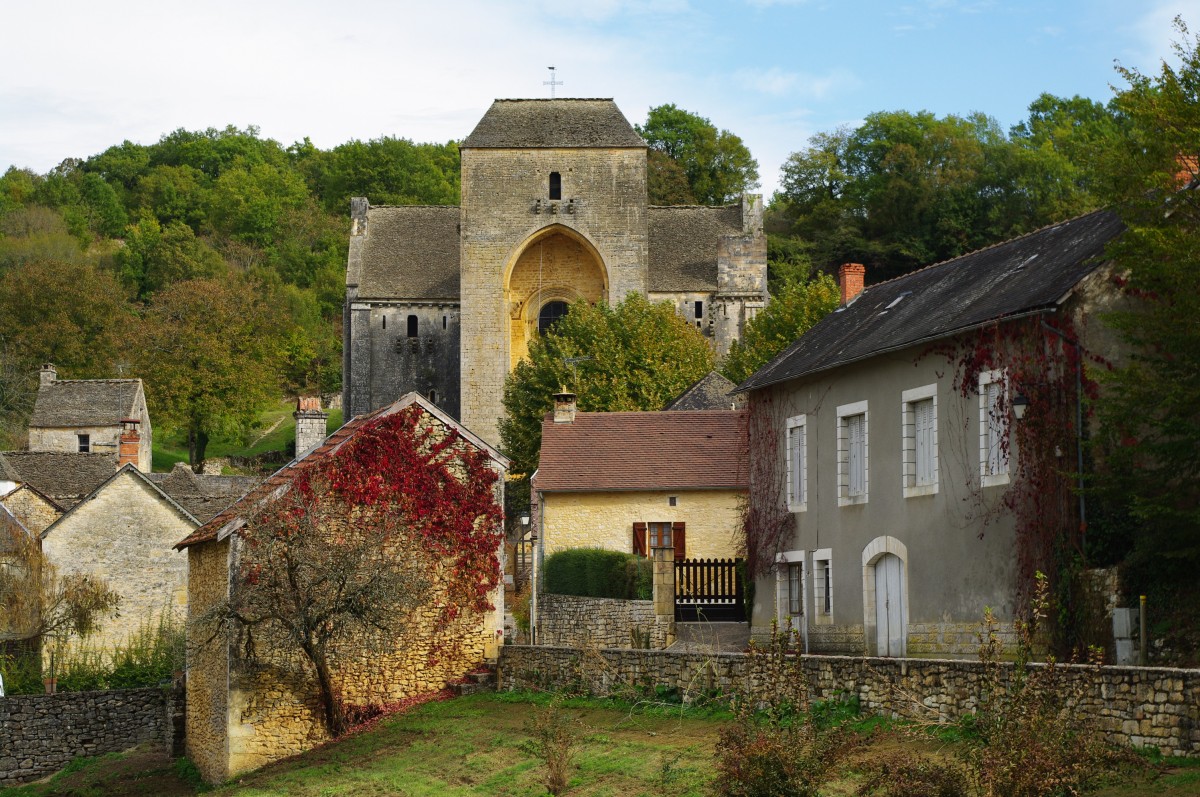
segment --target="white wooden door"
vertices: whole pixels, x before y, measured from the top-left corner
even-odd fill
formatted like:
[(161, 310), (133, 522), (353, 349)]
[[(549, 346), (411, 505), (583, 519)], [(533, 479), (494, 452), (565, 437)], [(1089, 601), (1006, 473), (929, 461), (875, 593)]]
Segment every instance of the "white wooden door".
[(875, 594), (877, 641), (877, 650), (879, 656), (900, 657), (904, 655), (904, 612), (903, 599), (904, 593), (902, 561), (893, 554), (884, 554), (875, 564)]

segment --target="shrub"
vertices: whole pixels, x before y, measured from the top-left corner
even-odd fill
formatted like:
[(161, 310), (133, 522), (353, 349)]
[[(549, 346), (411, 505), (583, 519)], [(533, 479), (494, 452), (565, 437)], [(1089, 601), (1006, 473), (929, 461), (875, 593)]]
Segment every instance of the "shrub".
[(545, 785), (550, 795), (559, 795), (567, 790), (571, 766), (580, 740), (577, 726), (560, 706), (557, 697), (547, 706), (535, 708), (533, 718), (525, 727), (531, 738), (520, 745), (523, 751), (542, 760), (546, 767)]
[(652, 566), (650, 560), (626, 553), (596, 548), (583, 548), (559, 551), (546, 558), (544, 577), (547, 592), (555, 594), (622, 599), (649, 599), (652, 594)]
[(905, 754), (897, 754), (872, 764), (863, 783), (857, 792), (858, 797), (968, 797), (968, 774), (960, 767), (953, 764), (934, 761)]

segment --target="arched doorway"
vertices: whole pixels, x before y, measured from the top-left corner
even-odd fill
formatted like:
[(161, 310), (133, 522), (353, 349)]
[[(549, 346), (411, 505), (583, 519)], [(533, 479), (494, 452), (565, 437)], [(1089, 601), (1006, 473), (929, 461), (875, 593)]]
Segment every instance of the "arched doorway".
[(877, 538), (867, 545), (862, 554), (864, 594), (864, 628), (868, 652), (872, 655), (891, 657), (902, 657), (906, 655), (908, 612), (907, 579), (907, 547), (894, 537), (885, 536)]
[(593, 303), (607, 298), (607, 273), (599, 254), (589, 242), (575, 231), (561, 225), (553, 225), (530, 237), (519, 250), (508, 272), (504, 287), (510, 313), (509, 369), (515, 367), (528, 353), (529, 342), (564, 315), (572, 302), (582, 299)]

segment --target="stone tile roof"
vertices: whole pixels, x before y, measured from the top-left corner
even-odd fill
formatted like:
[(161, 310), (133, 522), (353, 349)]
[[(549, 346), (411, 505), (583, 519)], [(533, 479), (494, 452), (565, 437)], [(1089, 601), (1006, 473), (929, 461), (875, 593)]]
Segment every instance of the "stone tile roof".
[(850, 304), (830, 314), (738, 387), (742, 392), (817, 373), (913, 345), (942, 339), (1001, 319), (1051, 309), (1068, 297), (1077, 284), (1101, 264), (1105, 245), (1123, 231), (1123, 224), (1112, 211), (1096, 211), (867, 288)]
[(383, 298), (440, 299), (458, 300), (459, 296), (459, 231), (460, 209), (455, 206), (384, 206), (369, 208), (362, 255), (362, 262), (358, 294), (359, 299)]
[(711, 292), (717, 289), (718, 266), (717, 262), (718, 242), (721, 236), (744, 234), (741, 204), (715, 207), (697, 206), (652, 206), (647, 209), (648, 227), (648, 289), (652, 292), (673, 292), (682, 291)]
[(221, 538), (223, 529), (234, 529), (242, 522), (242, 518), (260, 504), (282, 494), (297, 475), (316, 466), (321, 460), (337, 451), (360, 431), (377, 419), (394, 413), (414, 403), (419, 404), (424, 411), (438, 419), (447, 427), (457, 430), (463, 439), (488, 453), (494, 461), (507, 469), (508, 459), (417, 393), (410, 392), (391, 404), (352, 419), (326, 438), (322, 444), (277, 471), (222, 511), (212, 516), (191, 534), (174, 546), (179, 549)]
[(101, 493), (112, 483), (126, 475), (136, 480), (140, 480), (150, 487), (151, 491), (175, 511), (190, 525), (194, 528), (200, 521), (168, 494), (164, 492), (156, 481), (150, 477), (154, 474), (144, 474), (132, 463), (126, 463), (112, 473), (85, 496), (84, 496), (49, 526), (40, 533), (43, 540), (77, 510), (86, 504), (88, 500)]
[(23, 548), (22, 543), (32, 538), (29, 531), (4, 505), (0, 503), (0, 555), (19, 553)]
[(733, 395), (736, 386), (733, 382), (715, 371), (711, 371), (692, 385), (664, 408), (665, 411), (718, 410), (740, 409), (745, 403), (744, 395)]
[(124, 418), (137, 417), (134, 411), (136, 400), (142, 389), (140, 379), (115, 379), (111, 380), (56, 380), (40, 387), (29, 426), (34, 427), (116, 426)]
[(540, 461), (533, 488), (548, 491), (590, 491), (746, 489), (749, 482), (742, 412), (706, 410), (670, 412), (578, 412), (571, 423), (555, 423), (551, 413), (543, 420)]
[(169, 473), (157, 473), (147, 474), (148, 478), (200, 523), (206, 522), (256, 486), (260, 479), (250, 476), (197, 475), (190, 467), (183, 463), (177, 463)]
[(43, 452), (12, 451), (0, 453), (0, 460), (6, 472), (15, 474), (18, 481), (28, 484), (63, 508), (68, 509), (113, 475), (117, 469), (114, 458), (110, 454), (88, 453)]
[(611, 99), (496, 99), (460, 148), (645, 148), (646, 144)]

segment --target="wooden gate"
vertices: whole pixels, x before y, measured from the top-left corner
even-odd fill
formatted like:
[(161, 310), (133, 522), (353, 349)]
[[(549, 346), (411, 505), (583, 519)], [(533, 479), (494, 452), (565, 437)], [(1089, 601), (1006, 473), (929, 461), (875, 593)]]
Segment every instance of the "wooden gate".
[(676, 561), (675, 566), (675, 619), (679, 622), (742, 622), (746, 621), (742, 559), (705, 559)]

